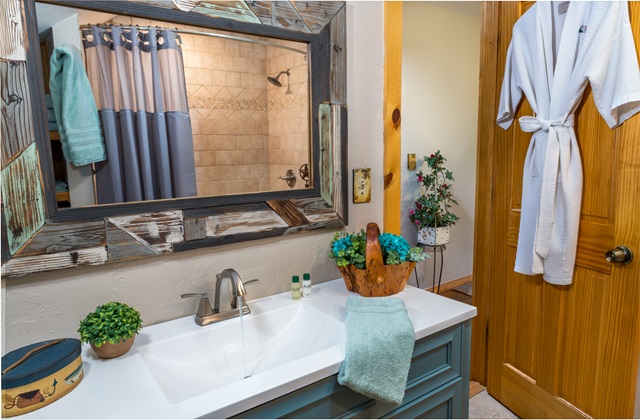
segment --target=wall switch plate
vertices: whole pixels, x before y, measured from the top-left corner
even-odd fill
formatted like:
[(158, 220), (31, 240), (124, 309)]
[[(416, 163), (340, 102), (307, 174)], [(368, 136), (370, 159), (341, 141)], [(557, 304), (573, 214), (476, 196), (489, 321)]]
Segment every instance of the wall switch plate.
[(353, 169), (353, 204), (362, 203), (367, 203), (371, 201), (371, 191), (370, 168), (363, 168), (359, 169)]
[(407, 155), (407, 169), (410, 170), (416, 170), (416, 155), (415, 153), (411, 153)]

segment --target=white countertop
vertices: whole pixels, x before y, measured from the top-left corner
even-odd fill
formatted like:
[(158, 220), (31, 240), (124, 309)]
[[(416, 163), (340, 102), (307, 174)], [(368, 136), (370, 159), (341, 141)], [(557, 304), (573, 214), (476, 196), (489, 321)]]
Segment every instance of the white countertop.
[[(129, 353), (116, 359), (107, 360), (98, 358), (88, 345), (83, 345), (82, 350), (84, 377), (80, 384), (69, 394), (47, 406), (19, 417), (28, 418), (190, 418), (203, 417), (226, 418), (337, 373), (344, 358), (344, 346), (334, 346), (299, 360), (291, 360), (285, 368), (273, 369), (173, 404), (167, 399), (142, 358), (139, 349), (175, 331), (185, 334), (191, 334), (204, 328), (213, 328), (228, 321), (204, 327), (197, 327), (192, 316), (171, 321), (143, 328)], [(408, 285), (404, 291), (394, 296), (404, 300), (411, 320), (414, 326), (417, 340), (474, 317), (477, 313), (476, 308)], [(346, 299), (351, 293), (347, 291), (342, 279), (313, 285), (311, 297), (292, 302), (289, 292), (254, 300), (249, 302), (252, 313), (245, 317), (257, 316), (261, 313), (289, 305), (309, 305), (340, 321), (340, 334), (344, 335), (344, 324), (346, 316)]]

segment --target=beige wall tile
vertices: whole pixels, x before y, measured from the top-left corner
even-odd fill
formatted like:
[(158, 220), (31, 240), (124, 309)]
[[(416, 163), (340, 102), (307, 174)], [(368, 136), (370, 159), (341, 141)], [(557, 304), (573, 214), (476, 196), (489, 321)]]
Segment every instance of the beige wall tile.
[(221, 70), (228, 71), (232, 71), (234, 70), (233, 61), (233, 57), (231, 56), (226, 55), (226, 51), (225, 50), (225, 54), (218, 57), (218, 68)]
[(226, 77), (226, 85), (227, 87), (231, 87), (242, 88), (243, 86), (242, 87), (241, 73), (237, 72), (227, 72)]
[(236, 136), (224, 136), (223, 141), (223, 150), (234, 150), (238, 149), (238, 137)]
[(242, 153), (244, 153), (244, 164), (253, 164), (268, 163), (269, 159), (268, 158), (268, 153), (265, 151), (246, 150)]
[(243, 192), (247, 193), (251, 192), (255, 192), (259, 191), (259, 181), (256, 179), (250, 179), (244, 181)]
[(211, 85), (211, 70), (205, 69), (198, 69), (195, 73), (195, 80), (197, 84), (206, 85)]
[(228, 122), (228, 126), (229, 134), (236, 135), (242, 135), (243, 133), (243, 127), (245, 123), (246, 122), (240, 119), (229, 119)]
[(197, 35), (198, 36), (194, 36), (194, 50), (202, 52), (210, 52), (210, 41), (212, 38), (207, 36), (203, 36)]
[(241, 57), (233, 57), (233, 65), (234, 71), (239, 72), (247, 72), (248, 70), (247, 58)]
[(229, 134), (229, 130), (228, 123), (226, 120), (214, 120), (215, 123), (214, 128), (214, 134), (219, 135), (224, 135)]
[(238, 41), (228, 40), (225, 39), (224, 42), (225, 42), (225, 46), (226, 54), (235, 57), (239, 57), (240, 55), (240, 49)]
[(205, 68), (213, 70), (219, 68), (219, 57), (213, 53), (204, 53), (206, 54), (202, 54), (202, 67)]
[(200, 156), (200, 161), (198, 165), (196, 165), (200, 167), (213, 166), (216, 164), (216, 153), (219, 153), (217, 152), (207, 151), (205, 152), (199, 152)]
[(194, 150), (197, 151), (204, 151), (208, 150), (208, 140), (206, 135), (193, 135), (193, 142)]
[(208, 138), (208, 150), (213, 151), (219, 151), (224, 150), (224, 136), (222, 135), (209, 135)]
[(244, 89), (248, 88), (252, 89), (255, 88), (255, 75), (250, 73), (241, 73), (241, 87), (246, 88)]
[(202, 68), (203, 56), (202, 52), (192, 51), (185, 51), (183, 55), (184, 61), (184, 65), (185, 69), (188, 68)]
[(215, 164), (218, 166), (226, 166), (244, 164), (244, 152), (240, 151), (218, 151), (220, 152), (215, 152), (216, 156)]
[(265, 150), (264, 137), (257, 135), (255, 136), (243, 136), (238, 140), (237, 146), (239, 150)]
[(216, 86), (218, 87), (222, 87), (226, 86), (227, 80), (227, 72), (223, 70), (212, 70), (211, 73), (211, 81), (210, 85)]

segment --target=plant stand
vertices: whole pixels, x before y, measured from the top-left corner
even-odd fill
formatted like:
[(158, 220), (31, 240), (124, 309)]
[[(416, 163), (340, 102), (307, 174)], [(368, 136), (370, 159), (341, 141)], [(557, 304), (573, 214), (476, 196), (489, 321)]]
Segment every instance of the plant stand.
[[(419, 243), (417, 246), (425, 250), (425, 252), (433, 252), (433, 269), (432, 292), (438, 294), (439, 294), (442, 277), (442, 273), (444, 262), (443, 253), (446, 249), (446, 244), (438, 245), (427, 245)], [(440, 273), (439, 278), (437, 282), (437, 293), (436, 290), (436, 271), (438, 251), (440, 254)], [(425, 273), (426, 271), (426, 259), (425, 261)]]

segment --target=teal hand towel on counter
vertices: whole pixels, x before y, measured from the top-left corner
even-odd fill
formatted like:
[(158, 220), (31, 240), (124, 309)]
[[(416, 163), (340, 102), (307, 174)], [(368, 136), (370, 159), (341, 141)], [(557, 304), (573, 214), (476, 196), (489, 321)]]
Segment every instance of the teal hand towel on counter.
[(398, 405), (402, 403), (415, 342), (414, 328), (408, 316), (404, 303), (401, 299), (389, 297), (369, 298), (358, 296), (349, 296), (347, 303), (346, 332), (346, 350), (345, 359), (339, 371), (338, 382), (359, 393), (382, 402)]
[(76, 166), (80, 166), (105, 160), (107, 156), (96, 105), (79, 50), (74, 46), (66, 44), (54, 49), (50, 62), (50, 88), (52, 101), (65, 159)]

